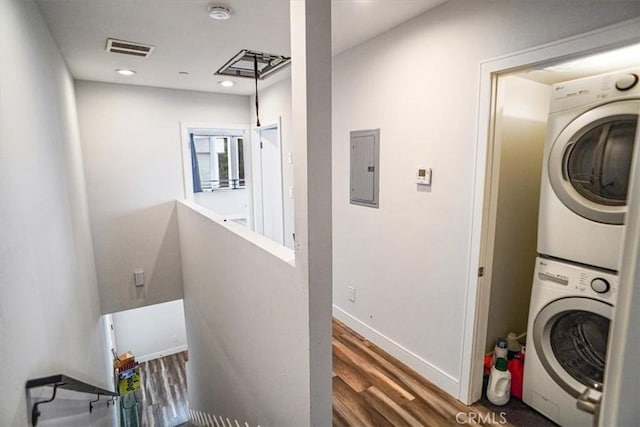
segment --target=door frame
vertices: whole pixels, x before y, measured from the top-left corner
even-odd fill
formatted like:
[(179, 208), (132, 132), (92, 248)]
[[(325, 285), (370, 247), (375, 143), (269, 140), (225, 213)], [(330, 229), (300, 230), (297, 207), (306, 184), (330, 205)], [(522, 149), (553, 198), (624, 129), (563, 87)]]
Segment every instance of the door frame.
[[(263, 130), (277, 129), (278, 153), (279, 164), (277, 166), (279, 169), (280, 206), (279, 207), (281, 215), (281, 241), (277, 242), (284, 246), (285, 242), (284, 200), (283, 175), (282, 142), (282, 132), (281, 117), (278, 117), (277, 121), (272, 122), (261, 126), (252, 128), (251, 139), (251, 153), (252, 205), (252, 215), (255, 225), (253, 230), (256, 231), (258, 218), (262, 220), (262, 230), (259, 234), (264, 235), (264, 197), (262, 174), (262, 152), (256, 147), (256, 143), (260, 143), (262, 129)], [(254, 193), (260, 191), (259, 206)], [(257, 173), (256, 167), (259, 161), (260, 174)], [(260, 217), (256, 214), (260, 208)]]
[[(472, 201), (473, 205), (467, 274), (467, 291), (465, 303), (465, 316), (462, 340), (462, 354), (460, 372), (459, 400), (466, 404), (470, 404), (480, 399), (482, 390), (483, 356), (485, 351), (487, 327), (488, 323), (491, 275), (491, 264), (495, 234), (496, 199), (495, 194), (497, 183), (493, 176), (494, 165), (493, 158), (495, 131), (497, 88), (498, 76), (534, 66), (540, 67), (638, 43), (640, 39), (637, 29), (640, 24), (640, 19), (636, 18), (618, 24), (501, 57), (481, 62), (479, 69), (479, 109), (476, 123), (477, 135), (477, 142), (474, 148), (475, 168), (475, 178)], [(480, 267), (484, 268), (484, 274), (479, 278)]]

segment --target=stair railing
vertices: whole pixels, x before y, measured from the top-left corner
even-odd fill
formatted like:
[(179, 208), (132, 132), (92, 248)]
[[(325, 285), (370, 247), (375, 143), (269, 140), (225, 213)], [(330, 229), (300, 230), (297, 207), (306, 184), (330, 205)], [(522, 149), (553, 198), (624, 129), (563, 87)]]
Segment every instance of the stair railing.
[(93, 404), (97, 402), (101, 396), (108, 396), (112, 398), (107, 401), (107, 408), (111, 402), (115, 404), (114, 399), (121, 395), (116, 392), (107, 390), (78, 380), (62, 374), (58, 374), (52, 376), (35, 379), (27, 381), (26, 388), (28, 390), (35, 388), (48, 386), (53, 387), (53, 392), (50, 399), (37, 402), (33, 404), (31, 415), (31, 420), (32, 426), (36, 426), (41, 413), (39, 409), (40, 405), (49, 403), (55, 400), (58, 388), (72, 391), (96, 395), (97, 399), (89, 402), (89, 412), (91, 413), (93, 409)]

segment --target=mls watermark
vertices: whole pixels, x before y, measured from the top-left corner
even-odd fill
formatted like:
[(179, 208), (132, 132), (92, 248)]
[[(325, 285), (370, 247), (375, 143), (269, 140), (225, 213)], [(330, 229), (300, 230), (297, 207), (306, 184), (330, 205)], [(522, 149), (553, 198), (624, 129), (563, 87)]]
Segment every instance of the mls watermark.
[(458, 412), (456, 415), (456, 422), (460, 425), (468, 424), (497, 425), (502, 425), (507, 424), (506, 412), (494, 413), (493, 412), (489, 413), (465, 412)]

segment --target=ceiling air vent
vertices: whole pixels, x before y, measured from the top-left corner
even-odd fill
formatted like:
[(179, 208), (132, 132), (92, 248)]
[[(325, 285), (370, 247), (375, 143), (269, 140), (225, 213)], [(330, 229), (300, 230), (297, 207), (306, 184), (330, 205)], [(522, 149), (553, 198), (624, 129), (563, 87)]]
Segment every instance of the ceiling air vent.
[(257, 78), (262, 80), (290, 64), (292, 58), (281, 55), (277, 55), (243, 49), (216, 72), (215, 74), (235, 77), (256, 78), (255, 71), (257, 67)]
[(154, 46), (144, 44), (135, 42), (119, 40), (110, 38), (107, 41), (106, 51), (110, 52), (123, 54), (141, 57), (148, 57), (154, 49)]

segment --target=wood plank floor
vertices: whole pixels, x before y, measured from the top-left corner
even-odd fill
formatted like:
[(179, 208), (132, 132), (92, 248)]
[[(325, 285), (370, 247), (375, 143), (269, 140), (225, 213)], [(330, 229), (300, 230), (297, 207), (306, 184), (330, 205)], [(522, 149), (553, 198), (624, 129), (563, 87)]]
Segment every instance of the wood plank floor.
[[(333, 427), (402, 426), (477, 426), (491, 425), (512, 426), (490, 410), (478, 404), (467, 407), (438, 388), (382, 350), (335, 319), (333, 325)], [(143, 385), (141, 389), (141, 425), (152, 427), (173, 427), (189, 421), (185, 365), (187, 353), (183, 352), (141, 364)]]
[(151, 427), (173, 427), (189, 421), (185, 364), (187, 357), (187, 352), (182, 352), (141, 363), (141, 374), (142, 380), (140, 406), (141, 425)]
[(337, 427), (381, 426), (437, 426), (468, 425), (472, 426), (495, 425), (511, 426), (499, 415), (478, 404), (467, 407), (441, 390), (407, 367), (335, 319), (333, 325), (333, 425)]

